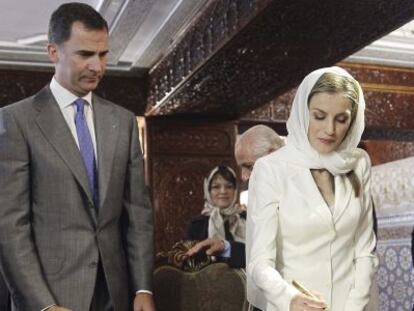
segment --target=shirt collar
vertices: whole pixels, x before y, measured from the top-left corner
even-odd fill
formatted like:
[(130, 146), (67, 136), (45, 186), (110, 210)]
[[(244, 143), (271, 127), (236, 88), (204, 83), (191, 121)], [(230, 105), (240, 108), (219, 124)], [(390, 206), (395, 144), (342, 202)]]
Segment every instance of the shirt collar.
[[(60, 85), (58, 81), (53, 77), (50, 84), (50, 88), (52, 93), (61, 109), (63, 109), (72, 104), (75, 100), (79, 98), (79, 97), (72, 93), (61, 85)], [(92, 92), (90, 92), (81, 98), (83, 98), (92, 108)]]

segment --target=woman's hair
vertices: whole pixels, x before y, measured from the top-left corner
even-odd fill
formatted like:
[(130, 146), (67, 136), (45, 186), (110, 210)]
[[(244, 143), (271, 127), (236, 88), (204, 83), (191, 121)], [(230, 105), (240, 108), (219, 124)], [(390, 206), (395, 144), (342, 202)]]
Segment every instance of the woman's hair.
[[(350, 77), (328, 72), (322, 75), (317, 81), (313, 87), (309, 95), (308, 100), (308, 106), (311, 99), (315, 94), (320, 93), (340, 94), (351, 101), (351, 127), (356, 115), (358, 107), (359, 97), (359, 85), (357, 81)], [(360, 182), (357, 176), (354, 171), (350, 171), (347, 176), (353, 188), (356, 197), (359, 197), (360, 189)]]
[(211, 178), (208, 185), (208, 191), (211, 191), (211, 187), (213, 180), (219, 176), (220, 176), (224, 179), (229, 182), (236, 188), (237, 182), (236, 178), (232, 172), (225, 166), (224, 165), (220, 165), (219, 167), (218, 165), (218, 169)]
[(351, 77), (340, 75), (333, 73), (329, 72), (322, 74), (313, 87), (309, 95), (308, 100), (308, 106), (311, 99), (315, 94), (320, 93), (340, 94), (351, 101), (352, 106), (351, 109), (351, 120), (353, 121), (355, 118), (358, 106), (359, 98), (359, 85), (357, 81)]

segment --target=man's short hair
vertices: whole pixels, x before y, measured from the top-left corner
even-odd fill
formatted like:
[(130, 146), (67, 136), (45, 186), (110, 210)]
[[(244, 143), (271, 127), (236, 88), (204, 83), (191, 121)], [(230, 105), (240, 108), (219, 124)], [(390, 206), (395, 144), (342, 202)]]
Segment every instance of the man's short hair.
[(267, 154), (273, 150), (276, 150), (285, 145), (284, 141), (274, 130), (267, 126), (263, 125), (257, 125), (250, 128), (246, 131), (237, 139), (236, 144), (236, 149), (245, 141), (249, 141), (249, 147), (252, 153), (258, 158), (263, 156)]
[(108, 25), (104, 18), (94, 8), (89, 5), (81, 3), (66, 3), (58, 7), (52, 14), (49, 23), (48, 39), (50, 43), (54, 43), (59, 45), (70, 39), (72, 25), (76, 22), (81, 22), (88, 30), (104, 30), (108, 31)]

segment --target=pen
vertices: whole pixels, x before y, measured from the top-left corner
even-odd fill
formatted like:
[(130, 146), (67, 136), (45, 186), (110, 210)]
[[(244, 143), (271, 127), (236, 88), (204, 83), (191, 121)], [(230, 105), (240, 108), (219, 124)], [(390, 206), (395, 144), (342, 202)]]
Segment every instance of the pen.
[(314, 299), (319, 300), (319, 298), (318, 298), (302, 285), (298, 282), (296, 280), (292, 280), (292, 285), (302, 293)]
[[(305, 295), (319, 301), (321, 300), (317, 297), (310, 291), (297, 281), (296, 280), (292, 280), (292, 285), (302, 293)], [(325, 308), (322, 310), (327, 310), (327, 308)]]

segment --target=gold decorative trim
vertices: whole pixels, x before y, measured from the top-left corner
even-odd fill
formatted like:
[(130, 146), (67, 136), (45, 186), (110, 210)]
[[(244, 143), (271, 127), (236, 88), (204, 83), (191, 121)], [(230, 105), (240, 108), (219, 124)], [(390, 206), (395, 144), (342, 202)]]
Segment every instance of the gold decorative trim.
[(159, 252), (156, 256), (157, 261), (162, 265), (169, 265), (175, 267), (184, 271), (191, 272), (200, 271), (201, 269), (214, 262), (213, 258), (212, 256), (208, 256), (204, 253), (199, 253), (191, 257), (186, 255), (187, 251), (197, 244), (200, 241), (186, 240), (181, 240), (174, 244), (170, 251), (163, 252)]
[(392, 93), (405, 94), (414, 95), (414, 87), (409, 86), (395, 85), (382, 84), (370, 83), (364, 83), (364, 82), (360, 84), (364, 91), (372, 91), (377, 92)]
[(399, 72), (404, 72), (412, 74), (414, 74), (414, 69), (410, 68), (398, 67), (382, 65), (370, 64), (360, 63), (340, 62), (336, 64), (342, 67), (346, 67), (364, 69), (374, 69), (386, 71)]

